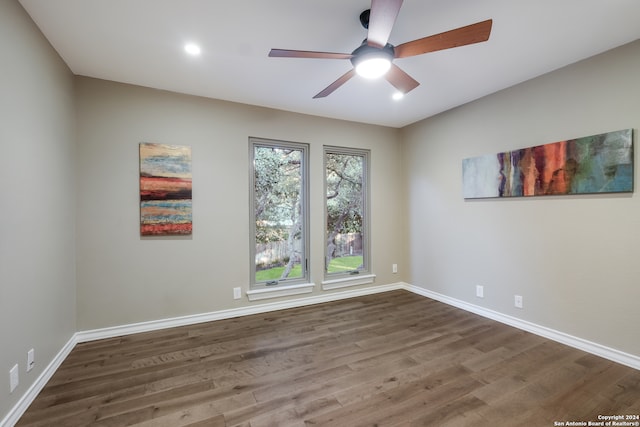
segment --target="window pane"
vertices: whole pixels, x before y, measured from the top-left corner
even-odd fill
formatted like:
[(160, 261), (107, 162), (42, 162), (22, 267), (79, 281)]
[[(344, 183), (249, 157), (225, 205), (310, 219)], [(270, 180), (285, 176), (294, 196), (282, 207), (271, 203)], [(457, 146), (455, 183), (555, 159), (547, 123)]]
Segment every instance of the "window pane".
[(367, 166), (366, 157), (367, 153), (360, 152), (325, 149), (326, 190), (326, 254), (325, 269), (327, 274), (350, 274), (367, 269), (366, 220), (366, 170)]
[(305, 229), (304, 218), (304, 184), (303, 180), (304, 154), (302, 149), (284, 146), (254, 145), (254, 197), (255, 235), (255, 283), (273, 282), (288, 279), (298, 279), (307, 276), (304, 266), (306, 257), (304, 233)]

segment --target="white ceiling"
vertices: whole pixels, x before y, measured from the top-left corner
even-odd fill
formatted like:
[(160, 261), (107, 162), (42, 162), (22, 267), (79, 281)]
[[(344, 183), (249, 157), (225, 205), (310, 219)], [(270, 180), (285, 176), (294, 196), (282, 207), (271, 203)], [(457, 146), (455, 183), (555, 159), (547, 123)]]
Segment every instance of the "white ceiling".
[[(75, 74), (213, 98), (315, 115), (395, 127), (401, 127), (537, 76), (640, 38), (640, 0), (405, 0), (388, 42), (394, 45), (491, 18), (494, 26), (488, 42), (398, 60), (394, 62), (422, 84), (400, 101), (392, 101), (393, 88), (386, 80), (368, 81), (356, 76), (325, 99), (311, 98), (352, 67), (348, 60), (268, 58), (270, 48), (312, 50), (351, 53), (367, 35), (359, 22), (359, 14), (370, 6), (369, 0), (19, 0), (22, 5)], [(202, 55), (196, 58), (186, 55), (183, 49), (185, 42), (196, 42), (202, 46)]]

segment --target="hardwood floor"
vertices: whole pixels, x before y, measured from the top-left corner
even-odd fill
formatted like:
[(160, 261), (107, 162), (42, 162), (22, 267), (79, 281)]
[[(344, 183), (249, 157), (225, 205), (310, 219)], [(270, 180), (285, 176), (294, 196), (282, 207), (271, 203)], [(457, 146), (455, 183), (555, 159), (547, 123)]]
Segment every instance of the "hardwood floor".
[(568, 421), (597, 422), (599, 415), (640, 415), (640, 371), (621, 365), (405, 291), (397, 291), (293, 309), (78, 344), (20, 420), (18, 426), (252, 426), (553, 426)]

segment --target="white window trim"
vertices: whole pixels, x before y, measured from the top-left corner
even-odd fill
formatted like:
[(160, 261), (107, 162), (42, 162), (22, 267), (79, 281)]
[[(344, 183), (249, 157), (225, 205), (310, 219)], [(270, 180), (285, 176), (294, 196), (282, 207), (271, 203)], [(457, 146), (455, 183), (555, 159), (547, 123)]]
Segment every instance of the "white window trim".
[(301, 294), (313, 292), (315, 285), (314, 283), (302, 283), (304, 284), (282, 285), (249, 290), (245, 293), (250, 301), (256, 301), (261, 300)]
[(344, 277), (330, 280), (326, 280), (322, 282), (322, 290), (325, 291), (349, 287), (374, 283), (376, 276), (375, 274), (367, 274), (365, 275), (359, 275), (356, 277)]

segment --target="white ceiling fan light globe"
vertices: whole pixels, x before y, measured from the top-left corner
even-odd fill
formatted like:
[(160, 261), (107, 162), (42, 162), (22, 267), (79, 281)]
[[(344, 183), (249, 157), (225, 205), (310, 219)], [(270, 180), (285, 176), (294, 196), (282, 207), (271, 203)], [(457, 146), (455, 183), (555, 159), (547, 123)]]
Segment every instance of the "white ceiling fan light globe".
[(184, 47), (185, 52), (193, 56), (197, 56), (201, 54), (201, 50), (200, 46), (194, 43), (187, 43)]
[(369, 58), (365, 58), (358, 62), (355, 68), (357, 74), (365, 78), (372, 79), (378, 78), (383, 76), (387, 73), (391, 66), (391, 62), (389, 59), (382, 57), (374, 57)]

